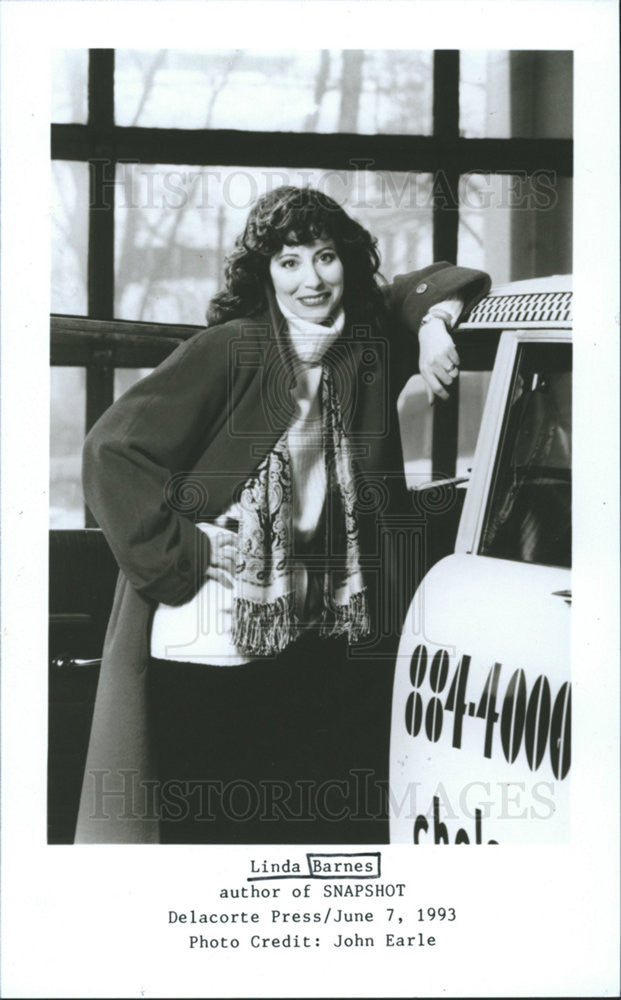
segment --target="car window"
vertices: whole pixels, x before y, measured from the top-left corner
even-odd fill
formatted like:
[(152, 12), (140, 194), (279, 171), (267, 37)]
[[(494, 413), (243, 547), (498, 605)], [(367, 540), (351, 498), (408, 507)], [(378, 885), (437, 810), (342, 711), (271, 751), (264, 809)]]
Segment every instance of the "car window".
[(567, 567), (571, 566), (571, 345), (567, 343), (530, 343), (521, 345), (518, 351), (514, 376), (502, 433), (479, 550), (481, 555), (523, 562)]

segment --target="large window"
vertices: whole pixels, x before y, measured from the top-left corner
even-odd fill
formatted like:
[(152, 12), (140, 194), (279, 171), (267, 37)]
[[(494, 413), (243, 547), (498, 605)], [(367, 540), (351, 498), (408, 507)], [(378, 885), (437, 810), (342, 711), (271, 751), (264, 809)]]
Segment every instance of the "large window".
[[(59, 51), (54, 61), (52, 145), (53, 312), (97, 320), (202, 325), (209, 300), (220, 284), (224, 257), (254, 198), (278, 183), (315, 184), (331, 194), (378, 237), (386, 277), (440, 259), (487, 268), (496, 282), (571, 270), (572, 60), (568, 52), (259, 51)], [(85, 523), (77, 475), (79, 456), (75, 443), (114, 397), (154, 362), (136, 355), (121, 364), (115, 347), (90, 351), (85, 365), (83, 341), (73, 357), (65, 337), (61, 347), (52, 339), (52, 363), (60, 367), (52, 382), (52, 521), (61, 528)], [(417, 450), (407, 458), (412, 482), (436, 472), (450, 475), (468, 465), (486, 384), (485, 373), (475, 372), (464, 379), (459, 405), (435, 416), (436, 424), (466, 415), (455, 456), (422, 403), (417, 379), (412, 380), (400, 409), (405, 420), (417, 419)]]

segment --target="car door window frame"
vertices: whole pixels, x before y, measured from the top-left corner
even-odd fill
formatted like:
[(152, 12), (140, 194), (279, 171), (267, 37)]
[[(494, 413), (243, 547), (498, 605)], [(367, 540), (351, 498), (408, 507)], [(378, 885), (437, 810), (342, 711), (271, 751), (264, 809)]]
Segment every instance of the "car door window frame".
[(497, 454), (514, 381), (514, 375), (520, 345), (535, 341), (560, 342), (571, 342), (570, 330), (545, 328), (536, 332), (523, 329), (505, 330), (501, 336), (494, 370), (489, 388), (473, 463), (473, 476), (469, 485), (459, 526), (455, 548), (456, 553), (472, 554), (478, 552), (494, 476)]

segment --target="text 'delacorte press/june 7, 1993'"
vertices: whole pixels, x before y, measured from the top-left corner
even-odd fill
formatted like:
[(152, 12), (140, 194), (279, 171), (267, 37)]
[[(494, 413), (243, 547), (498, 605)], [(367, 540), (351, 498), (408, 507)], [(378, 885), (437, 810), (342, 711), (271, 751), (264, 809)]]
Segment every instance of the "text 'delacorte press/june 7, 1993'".
[(286, 858), (276, 862), (253, 858), (249, 861), (249, 871), (241, 884), (216, 886), (210, 890), (214, 898), (205, 903), (168, 909), (165, 918), (181, 947), (192, 951), (294, 949), (415, 949), (440, 947), (450, 937), (458, 919), (458, 913), (448, 900), (416, 900), (407, 882), (388, 881), (382, 878), (380, 852), (363, 852), (352, 854), (307, 853), (303, 859)]

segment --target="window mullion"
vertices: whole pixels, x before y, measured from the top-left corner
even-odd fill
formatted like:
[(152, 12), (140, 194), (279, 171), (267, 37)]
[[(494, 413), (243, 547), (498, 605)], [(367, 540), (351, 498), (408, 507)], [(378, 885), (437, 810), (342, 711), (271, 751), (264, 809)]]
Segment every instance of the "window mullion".
[[(433, 251), (435, 260), (445, 260), (455, 263), (457, 255), (458, 217), (457, 188), (459, 176), (457, 167), (448, 156), (440, 159), (441, 166), (434, 171), (433, 202)], [(434, 52), (433, 85), (433, 124), (434, 140), (449, 147), (459, 139), (459, 51), (446, 50)]]
[[(442, 166), (434, 171), (433, 184), (433, 260), (443, 260), (455, 263), (457, 258), (458, 227), (459, 223), (458, 206), (459, 169), (447, 154), (441, 158)], [(459, 51), (447, 51), (434, 52), (434, 79), (433, 116), (434, 138), (439, 144), (449, 148), (455, 144), (459, 137)], [(456, 469), (458, 433), (458, 383), (454, 383), (447, 401), (436, 400), (433, 416), (432, 449), (432, 469), (434, 477), (445, 478), (454, 476)]]
[[(89, 317), (104, 320), (112, 319), (114, 310), (114, 223), (115, 155), (112, 142), (104, 140), (89, 158), (89, 222), (87, 284)], [(111, 135), (114, 125), (114, 50), (91, 49), (89, 55), (88, 128), (102, 135)], [(114, 367), (112, 350), (95, 350), (87, 369), (86, 392), (86, 427), (87, 433), (99, 417), (113, 403), (114, 387)], [(96, 527), (96, 522), (89, 508), (85, 505), (85, 527)]]
[[(113, 144), (104, 138), (89, 157), (89, 235), (88, 258), (88, 317), (100, 319), (112, 319), (114, 307), (114, 221), (115, 155)], [(103, 136), (110, 134), (114, 124), (114, 49), (89, 51), (89, 108), (88, 127)]]
[(89, 54), (88, 93), (88, 125), (95, 128), (111, 128), (114, 123), (114, 49), (90, 49)]
[(433, 73), (433, 134), (436, 139), (451, 140), (459, 135), (459, 50), (439, 50), (434, 52)]
[(99, 158), (89, 160), (89, 224), (87, 281), (88, 295), (88, 316), (95, 319), (112, 320), (114, 312), (114, 226), (115, 162), (110, 150), (103, 148)]

